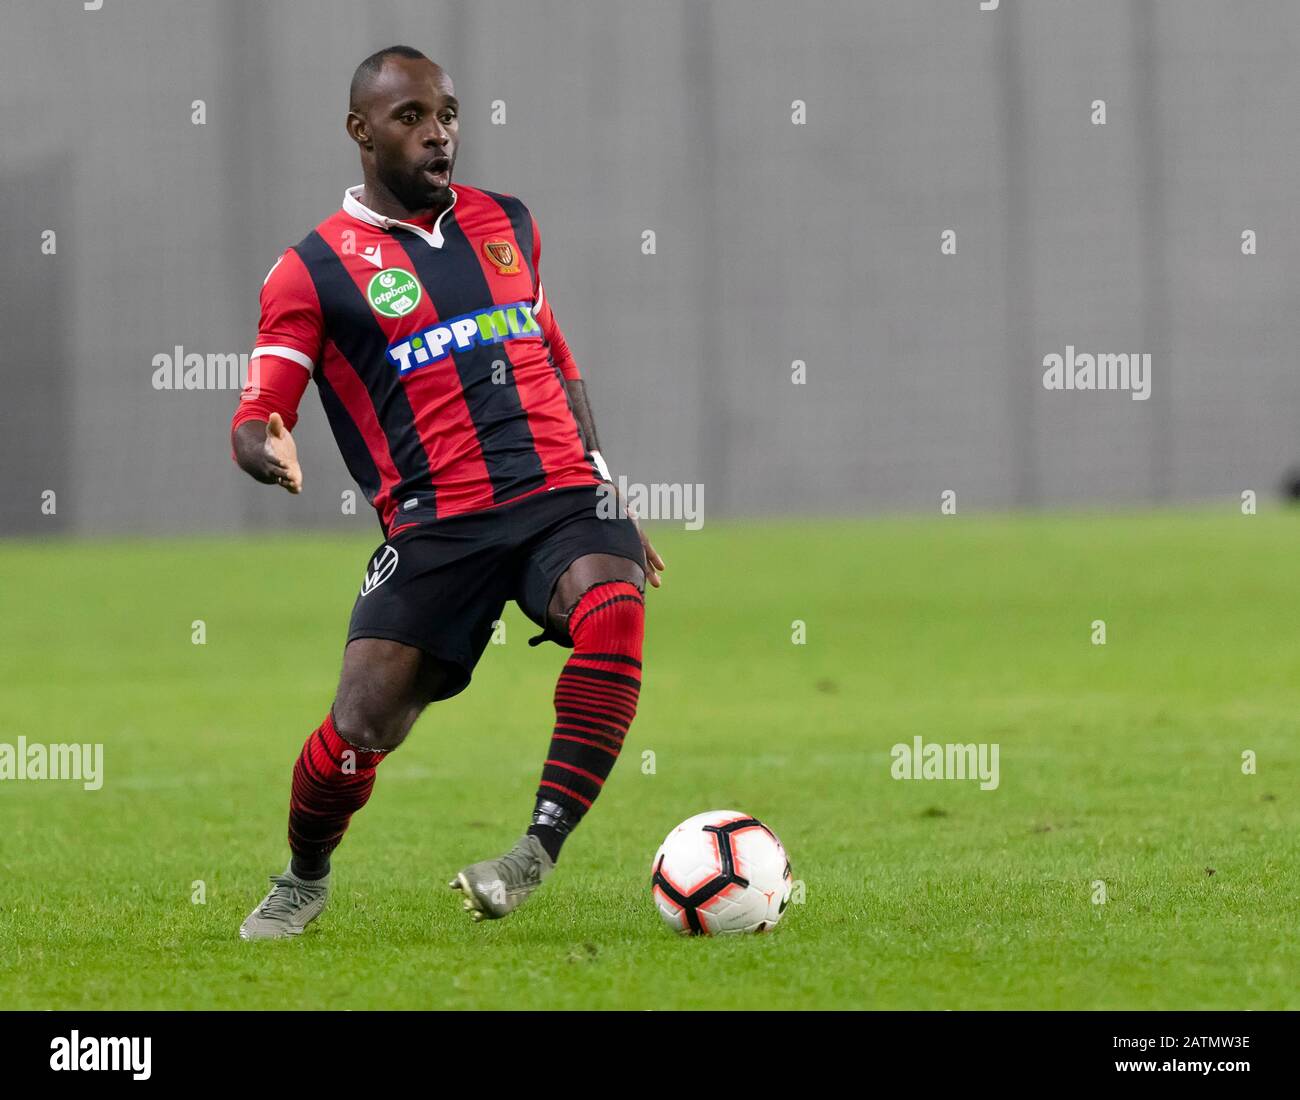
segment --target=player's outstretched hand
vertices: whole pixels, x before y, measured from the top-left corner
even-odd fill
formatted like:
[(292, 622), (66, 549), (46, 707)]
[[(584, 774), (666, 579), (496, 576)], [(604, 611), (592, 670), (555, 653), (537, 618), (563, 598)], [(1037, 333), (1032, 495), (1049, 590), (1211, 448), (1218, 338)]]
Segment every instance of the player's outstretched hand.
[(662, 582), (660, 574), (665, 568), (665, 562), (653, 547), (641, 526), (635, 511), (632, 507), (628, 506), (626, 510), (626, 514), (636, 527), (644, 550), (647, 565), (646, 574), (650, 584), (654, 587), (660, 587)]
[(267, 424), (265, 447), (266, 471), (273, 476), (275, 482), (294, 495), (302, 491), (302, 472), (297, 458), (296, 445), (280, 414), (272, 413)]

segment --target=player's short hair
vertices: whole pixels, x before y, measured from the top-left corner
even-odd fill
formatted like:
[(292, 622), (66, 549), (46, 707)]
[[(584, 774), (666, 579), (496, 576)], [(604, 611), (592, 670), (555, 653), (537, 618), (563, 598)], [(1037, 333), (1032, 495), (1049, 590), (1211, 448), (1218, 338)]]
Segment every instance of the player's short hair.
[(396, 56), (414, 60), (430, 60), (420, 51), (407, 45), (393, 45), (377, 51), (366, 58), (358, 65), (352, 77), (349, 92), (349, 108), (355, 110), (359, 96), (382, 69), (386, 59), (391, 56)]

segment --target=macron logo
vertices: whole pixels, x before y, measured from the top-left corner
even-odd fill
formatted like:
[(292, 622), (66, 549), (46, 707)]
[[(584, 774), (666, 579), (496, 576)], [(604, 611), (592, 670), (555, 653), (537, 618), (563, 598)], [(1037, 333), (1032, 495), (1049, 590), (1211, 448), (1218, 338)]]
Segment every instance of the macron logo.
[(383, 264), (381, 254), (381, 245), (377, 244), (359, 253), (363, 259), (378, 269), (383, 269)]

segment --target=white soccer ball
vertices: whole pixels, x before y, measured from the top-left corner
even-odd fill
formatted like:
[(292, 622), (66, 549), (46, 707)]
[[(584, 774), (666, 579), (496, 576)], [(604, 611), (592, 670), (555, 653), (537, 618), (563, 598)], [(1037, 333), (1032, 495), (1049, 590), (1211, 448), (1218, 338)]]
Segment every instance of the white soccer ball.
[(736, 811), (712, 811), (692, 816), (671, 831), (655, 855), (652, 870), (652, 892), (659, 913), (671, 929), (683, 934), (719, 935), (768, 931), (776, 925), (790, 900), (792, 884), (791, 867), (784, 848), (777, 836), (756, 818)]

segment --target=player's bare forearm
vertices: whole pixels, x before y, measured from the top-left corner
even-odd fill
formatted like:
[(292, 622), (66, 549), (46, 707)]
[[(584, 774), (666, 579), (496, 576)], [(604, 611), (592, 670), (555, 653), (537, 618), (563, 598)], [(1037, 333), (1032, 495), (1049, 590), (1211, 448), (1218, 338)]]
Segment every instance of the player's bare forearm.
[[(600, 448), (593, 417), (584, 382), (580, 379), (565, 380), (565, 385), (573, 411), (589, 452), (599, 452)], [(661, 585), (660, 573), (666, 565), (640, 526), (639, 519), (630, 507), (626, 514), (636, 526), (641, 539), (645, 557), (646, 577), (653, 588)], [(606, 468), (601, 464), (602, 473)]]
[(242, 423), (235, 430), (232, 436), (232, 444), (237, 464), (247, 473), (256, 480), (263, 483), (274, 483), (277, 475), (270, 470), (270, 457), (266, 451), (265, 443), (267, 426), (265, 421), (251, 420)]
[(600, 447), (590, 404), (586, 393), (585, 382), (581, 379), (566, 379), (564, 383), (575, 418), (582, 433), (588, 451), (599, 451)]
[(302, 476), (296, 453), (296, 447), (279, 413), (272, 413), (271, 421), (253, 420), (245, 421), (236, 428), (232, 436), (232, 444), (237, 464), (254, 479), (265, 484), (277, 484), (294, 494), (301, 492)]

